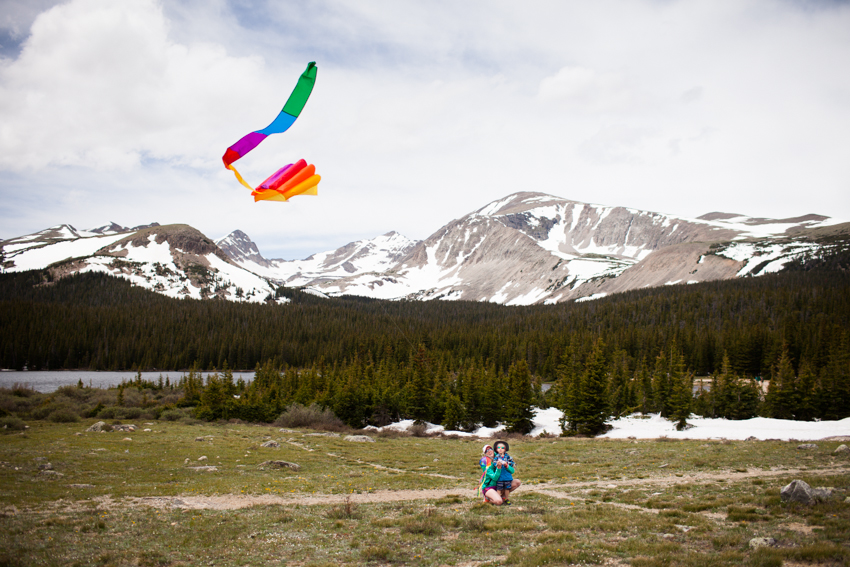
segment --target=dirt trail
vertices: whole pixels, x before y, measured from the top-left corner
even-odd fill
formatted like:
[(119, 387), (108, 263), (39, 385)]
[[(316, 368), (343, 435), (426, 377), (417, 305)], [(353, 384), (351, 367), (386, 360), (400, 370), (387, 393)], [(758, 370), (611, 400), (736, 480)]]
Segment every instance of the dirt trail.
[[(476, 492), (474, 488), (464, 489), (448, 489), (396, 490), (384, 490), (361, 494), (293, 495), (282, 496), (272, 495), (236, 495), (131, 497), (118, 502), (107, 498), (100, 500), (100, 505), (105, 508), (132, 505), (143, 505), (162, 509), (170, 508), (227, 510), (270, 505), (328, 505), (341, 504), (348, 500), (356, 504), (430, 500), (442, 498), (452, 495), (470, 499), (476, 498)], [(818, 469), (797, 469), (755, 470), (744, 472), (725, 472), (659, 476), (639, 479), (601, 480), (555, 484), (551, 483), (523, 486), (521, 492), (535, 492), (558, 498), (584, 499), (570, 491), (598, 488), (621, 488), (631, 486), (669, 486), (677, 484), (715, 480), (738, 481), (750, 478), (767, 478), (802, 475), (811, 476), (821, 476), (835, 474), (848, 474), (850, 467), (826, 467)]]

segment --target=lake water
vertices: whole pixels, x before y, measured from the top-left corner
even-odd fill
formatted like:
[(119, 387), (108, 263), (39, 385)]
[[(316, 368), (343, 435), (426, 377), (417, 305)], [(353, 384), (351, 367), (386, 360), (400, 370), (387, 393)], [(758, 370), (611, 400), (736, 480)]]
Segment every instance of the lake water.
[[(136, 378), (138, 372), (126, 371), (115, 372), (77, 371), (2, 371), (0, 375), (0, 387), (10, 388), (17, 383), (31, 388), (39, 392), (50, 393), (62, 386), (75, 385), (81, 380), (85, 386), (100, 388), (106, 388), (119, 385), (123, 382), (133, 382)], [(180, 378), (189, 373), (181, 371), (141, 372), (143, 380), (157, 382), (161, 376), (164, 382), (167, 376), (171, 383), (178, 382)], [(233, 372), (234, 382), (241, 377), (246, 382), (253, 381), (254, 371), (249, 372)], [(213, 372), (202, 372), (205, 377)]]

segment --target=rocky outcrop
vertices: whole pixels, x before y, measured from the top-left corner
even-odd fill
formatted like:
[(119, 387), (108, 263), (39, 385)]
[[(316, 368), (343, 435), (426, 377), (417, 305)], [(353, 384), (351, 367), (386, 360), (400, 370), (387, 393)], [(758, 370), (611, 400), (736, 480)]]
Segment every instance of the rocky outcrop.
[(801, 480), (795, 480), (790, 483), (781, 489), (780, 495), (783, 502), (796, 502), (808, 505), (812, 505), (820, 501), (825, 501), (832, 497), (833, 492), (830, 488), (813, 488), (805, 482)]

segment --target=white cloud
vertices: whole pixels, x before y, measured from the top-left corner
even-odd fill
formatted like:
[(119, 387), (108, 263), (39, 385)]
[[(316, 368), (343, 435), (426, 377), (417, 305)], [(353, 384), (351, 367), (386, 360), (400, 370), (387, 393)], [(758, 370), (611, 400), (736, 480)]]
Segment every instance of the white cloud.
[[(395, 229), (413, 238), (424, 238), (441, 225), (516, 190), (536, 190), (585, 201), (693, 216), (717, 209), (778, 218), (814, 211), (849, 219), (850, 77), (843, 69), (850, 56), (850, 7), (842, 4), (799, 4), (777, 0), (658, 2), (653, 0), (581, 2), (433, 1), (334, 0), (228, 3), (223, 0), (72, 0), (40, 13), (18, 55), (0, 61), (0, 216), (7, 237), (65, 222), (90, 227), (112, 219), (119, 223), (186, 222), (216, 238), (237, 227), (245, 230), (268, 256), (297, 257)], [(304, 157), (324, 176), (318, 195), (284, 204), (254, 204), (219, 161), (226, 148), (247, 132), (264, 127), (277, 113), (307, 61), (317, 60), (320, 74), (312, 99), (293, 130), (270, 138), (238, 166), (249, 182), (257, 183), (281, 165)]]
[[(168, 39), (168, 24), (159, 5), (151, 0), (124, 0), (120, 3), (100, 0), (78, 0), (47, 10), (36, 19), (20, 56), (0, 69), (0, 113), (3, 117), (0, 138), (0, 166), (10, 170), (37, 169), (52, 165), (71, 165), (101, 169), (135, 169), (143, 158), (165, 159), (183, 163), (224, 150), (211, 144), (226, 130), (228, 117), (244, 118), (248, 113), (239, 108), (250, 100), (265, 102), (270, 98), (262, 94), (272, 83), (264, 79), (262, 59), (228, 57), (224, 47), (210, 44), (180, 45)], [(279, 101), (267, 101), (272, 109)]]
[(554, 75), (543, 79), (540, 84), (539, 93), (541, 98), (546, 101), (556, 100), (562, 100), (586, 110), (593, 112), (618, 111), (626, 110), (631, 106), (632, 94), (625, 77), (615, 73), (605, 72), (599, 72), (581, 67), (569, 66), (561, 69)]

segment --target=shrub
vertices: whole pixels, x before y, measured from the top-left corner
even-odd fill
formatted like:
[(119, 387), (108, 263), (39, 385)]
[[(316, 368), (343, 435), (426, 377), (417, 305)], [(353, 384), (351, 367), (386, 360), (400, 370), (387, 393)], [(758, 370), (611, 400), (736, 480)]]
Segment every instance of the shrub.
[(119, 408), (114, 406), (110, 406), (112, 407), (107, 407), (101, 410), (97, 415), (98, 418), (103, 419), (116, 419), (119, 414)]
[(79, 420), (79, 414), (73, 406), (67, 403), (50, 402), (33, 409), (30, 414), (34, 419), (56, 421), (56, 419), (66, 419), (58, 422), (68, 422), (71, 418), (63, 417), (55, 418), (50, 417), (55, 413), (60, 416), (65, 416), (72, 414)]
[(70, 408), (64, 407), (53, 411), (46, 417), (49, 421), (57, 423), (68, 423), (80, 421), (80, 416)]
[(13, 416), (7, 416), (0, 419), (0, 429), (4, 433), (11, 433), (17, 431), (21, 431), (26, 428), (25, 423), (20, 418)]
[(177, 421), (184, 417), (185, 415), (183, 411), (176, 409), (169, 409), (164, 411), (160, 415), (160, 419), (167, 421)]
[(394, 439), (411, 436), (409, 431), (403, 431), (396, 429), (386, 428), (378, 431), (377, 436), (378, 438)]
[(275, 421), (273, 425), (280, 427), (292, 428), (299, 427), (331, 431), (339, 431), (347, 429), (344, 423), (328, 408), (321, 409), (317, 404), (313, 404), (308, 407), (295, 403), (288, 407)]
[(424, 423), (418, 422), (420, 423), (415, 423), (408, 427), (407, 431), (414, 437), (419, 437), (419, 438), (427, 436), (427, 425)]
[(131, 407), (129, 408), (125, 408), (122, 413), (122, 419), (137, 419), (141, 417), (143, 412), (142, 412), (141, 408), (137, 407)]
[(392, 551), (389, 546), (383, 545), (379, 545), (377, 546), (370, 546), (361, 551), (361, 558), (366, 561), (372, 561), (389, 562), (392, 556)]

